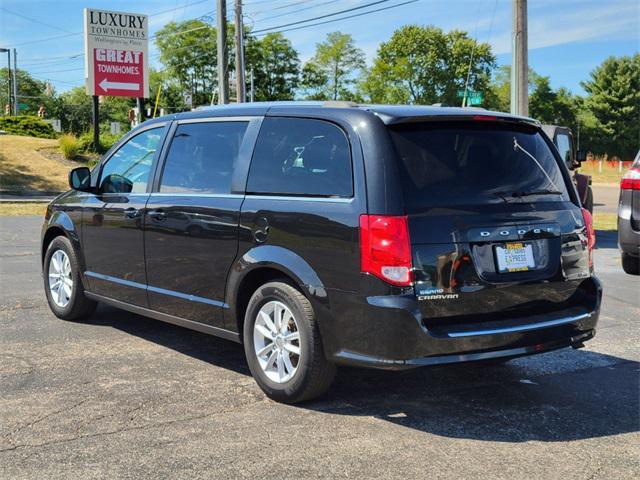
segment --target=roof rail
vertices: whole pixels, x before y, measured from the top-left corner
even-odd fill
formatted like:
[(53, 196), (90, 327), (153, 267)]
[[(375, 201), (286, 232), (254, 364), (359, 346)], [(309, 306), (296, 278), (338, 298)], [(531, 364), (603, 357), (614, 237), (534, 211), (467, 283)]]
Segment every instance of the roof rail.
[(354, 102), (350, 101), (344, 101), (332, 100), (330, 101), (325, 101), (322, 105), (323, 107), (344, 108), (349, 108), (358, 107), (358, 104)]

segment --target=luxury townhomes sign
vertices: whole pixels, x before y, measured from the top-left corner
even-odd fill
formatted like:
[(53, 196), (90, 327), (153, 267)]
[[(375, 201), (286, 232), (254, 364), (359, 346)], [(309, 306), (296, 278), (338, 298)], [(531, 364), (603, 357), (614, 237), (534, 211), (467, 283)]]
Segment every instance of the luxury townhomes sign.
[(116, 96), (145, 98), (149, 97), (148, 56), (148, 19), (146, 15), (90, 9), (84, 8), (85, 68), (86, 90), (88, 95)]

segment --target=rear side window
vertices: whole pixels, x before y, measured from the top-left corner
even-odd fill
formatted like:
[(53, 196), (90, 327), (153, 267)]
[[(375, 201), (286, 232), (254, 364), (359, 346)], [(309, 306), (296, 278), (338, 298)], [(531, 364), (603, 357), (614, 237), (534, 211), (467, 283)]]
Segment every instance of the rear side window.
[(556, 142), (558, 150), (562, 159), (569, 165), (571, 164), (571, 149), (569, 136), (565, 134), (556, 134)]
[(335, 125), (321, 120), (293, 118), (265, 118), (260, 131), (251, 164), (247, 185), (247, 193), (333, 197), (349, 197), (353, 195), (351, 160), (348, 141), (343, 131)]
[(249, 122), (236, 121), (238, 122), (208, 122), (188, 123), (179, 125), (172, 140), (165, 162), (160, 184), (160, 192), (177, 193), (229, 194), (231, 190), (231, 181), (234, 167), (237, 162), (240, 146)]
[[(550, 147), (535, 129), (517, 130), (512, 126), (487, 125), (482, 127), (476, 123), (450, 123), (438, 126), (423, 124), (402, 125), (390, 128), (390, 133), (398, 155), (405, 202), (408, 209), (437, 206), (488, 204), (487, 203), (569, 201), (569, 197), (562, 173)], [(532, 157), (526, 154), (524, 148)]]

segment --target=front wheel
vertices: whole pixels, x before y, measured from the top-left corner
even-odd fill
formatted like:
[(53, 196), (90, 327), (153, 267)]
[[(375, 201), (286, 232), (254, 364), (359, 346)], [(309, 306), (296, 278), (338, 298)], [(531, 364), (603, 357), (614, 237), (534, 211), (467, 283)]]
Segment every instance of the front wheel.
[(289, 284), (282, 281), (275, 281), (263, 285), (255, 291), (249, 302), (245, 318), (243, 335), (246, 358), (253, 377), (267, 396), (274, 400), (286, 403), (295, 403), (311, 399), (321, 395), (330, 387), (335, 375), (335, 366), (326, 360), (323, 351), (318, 327), (312, 306), (306, 297), (298, 290)]
[(84, 294), (84, 288), (80, 274), (79, 263), (72, 244), (66, 237), (60, 236), (54, 239), (48, 247), (44, 258), (43, 271), (45, 293), (51, 310), (58, 317), (65, 320), (76, 320), (90, 315), (96, 309), (96, 302), (88, 299)]

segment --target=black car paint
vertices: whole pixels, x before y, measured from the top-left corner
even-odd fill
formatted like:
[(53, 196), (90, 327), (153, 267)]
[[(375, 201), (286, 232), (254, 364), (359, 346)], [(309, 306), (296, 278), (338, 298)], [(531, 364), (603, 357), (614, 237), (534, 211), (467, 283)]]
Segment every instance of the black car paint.
[[(67, 192), (50, 204), (43, 232), (43, 244), (57, 231), (72, 238), (84, 265), (84, 279), (90, 297), (166, 321), (240, 341), (244, 289), (254, 274), (269, 269), (290, 278), (309, 298), (317, 315), (326, 356), (337, 363), (393, 368), (495, 357), (523, 355), (578, 344), (594, 335), (600, 307), (601, 289), (596, 277), (585, 273), (585, 230), (575, 189), (568, 186), (571, 202), (527, 203), (425, 211), (410, 217), (410, 235), (414, 244), (415, 287), (395, 287), (359, 271), (359, 214), (405, 215), (394, 151), (385, 125), (418, 119), (422, 121), (454, 120), (475, 115), (475, 111), (422, 107), (321, 108), (316, 105), (251, 104), (243, 106), (208, 109), (145, 122), (140, 129), (166, 125), (147, 193), (109, 198), (90, 192)], [(317, 198), (245, 195), (247, 172), (261, 117), (280, 116), (324, 119), (340, 126), (350, 140), (355, 194), (352, 198)], [(234, 173), (231, 195), (193, 196), (161, 195), (157, 193), (161, 167), (176, 122), (216, 117), (246, 117), (254, 120)], [(491, 270), (463, 269), (452, 287), (451, 265), (466, 255), (482, 256), (487, 243), (473, 236), (474, 230), (506, 226), (526, 229), (527, 239), (543, 241), (562, 258), (544, 272), (526, 272), (504, 284)], [(512, 332), (454, 338), (447, 335), (470, 327), (490, 330), (497, 320), (516, 327)], [(542, 324), (568, 311), (579, 320), (558, 327), (528, 330), (517, 328), (534, 318)], [(424, 298), (432, 288), (457, 296), (454, 302), (445, 298), (432, 301)], [(496, 113), (496, 122), (532, 122)], [(96, 188), (100, 167), (92, 171), (92, 187)], [(552, 233), (532, 233), (539, 226), (548, 226)], [(572, 185), (568, 171), (562, 170), (566, 185)], [(135, 208), (136, 216), (128, 219), (126, 208)], [(118, 149), (118, 144), (104, 156), (103, 163)], [(141, 130), (137, 129), (125, 136), (119, 145)]]

